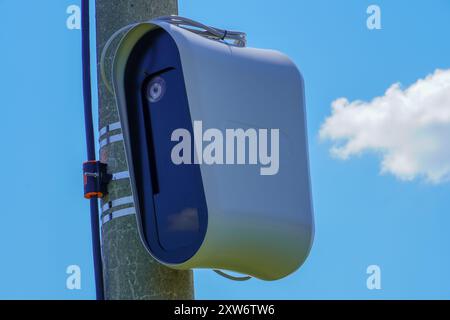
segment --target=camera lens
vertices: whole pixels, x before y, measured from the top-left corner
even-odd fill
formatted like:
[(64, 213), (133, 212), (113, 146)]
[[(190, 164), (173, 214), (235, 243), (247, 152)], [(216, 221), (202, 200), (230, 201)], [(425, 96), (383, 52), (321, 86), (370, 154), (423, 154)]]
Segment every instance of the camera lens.
[(152, 103), (154, 103), (160, 101), (163, 97), (165, 93), (166, 89), (166, 84), (163, 78), (162, 78), (158, 76), (154, 78), (148, 83), (147, 88), (147, 99)]

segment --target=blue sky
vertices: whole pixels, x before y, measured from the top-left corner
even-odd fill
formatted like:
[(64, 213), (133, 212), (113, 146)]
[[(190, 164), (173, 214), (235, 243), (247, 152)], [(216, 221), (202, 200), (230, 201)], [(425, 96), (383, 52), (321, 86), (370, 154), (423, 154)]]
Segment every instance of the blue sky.
[[(196, 298), (217, 299), (259, 298), (263, 299), (342, 298), (374, 299), (385, 298), (450, 298), (450, 246), (449, 183), (431, 184), (420, 178), (405, 182), (390, 174), (380, 174), (381, 153), (366, 152), (346, 160), (334, 159), (329, 152), (332, 142), (319, 140), (319, 130), (331, 111), (331, 103), (338, 98), (369, 101), (385, 92), (393, 83), (400, 82), (406, 87), (439, 69), (450, 69), (450, 42), (446, 41), (450, 27), (450, 4), (447, 0), (418, 1), (356, 0), (324, 1), (236, 1), (180, 0), (180, 14), (219, 27), (247, 31), (250, 46), (277, 49), (287, 54), (295, 61), (305, 78), (311, 170), (316, 226), (316, 238), (310, 257), (304, 266), (293, 275), (276, 282), (250, 281), (243, 283), (230, 282), (207, 270), (195, 271)], [(0, 196), (2, 204), (2, 222), (0, 226), (0, 298), (27, 298), (94, 299), (88, 203), (82, 197), (81, 164), (85, 158), (81, 81), (80, 31), (66, 29), (66, 7), (80, 2), (61, 0), (23, 1), (1, 0), (0, 5), (0, 40), (3, 44), (0, 53), (0, 103), (2, 147)], [(82, 290), (66, 290), (66, 266), (78, 264), (82, 270)], [(380, 265), (382, 273), (382, 290), (366, 289), (366, 267), (373, 264)], [(368, 31), (366, 8), (374, 2), (382, 9), (382, 30)]]

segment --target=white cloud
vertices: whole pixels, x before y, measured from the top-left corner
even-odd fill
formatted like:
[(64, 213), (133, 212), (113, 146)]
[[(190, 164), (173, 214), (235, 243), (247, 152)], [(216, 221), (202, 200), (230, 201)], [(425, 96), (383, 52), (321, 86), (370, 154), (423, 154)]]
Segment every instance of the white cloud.
[(345, 98), (336, 99), (332, 104), (332, 114), (325, 120), (320, 130), (320, 139), (333, 141), (333, 145), (330, 151), (333, 156), (344, 159), (370, 151), (378, 153), (382, 156), (381, 165), (381, 173), (391, 173), (402, 180), (412, 180), (420, 176), (432, 183), (438, 183), (450, 180), (450, 70), (436, 70), (433, 74), (421, 79), (409, 87), (403, 90), (398, 82), (391, 86), (383, 96), (374, 98), (371, 102), (357, 101), (350, 102)]

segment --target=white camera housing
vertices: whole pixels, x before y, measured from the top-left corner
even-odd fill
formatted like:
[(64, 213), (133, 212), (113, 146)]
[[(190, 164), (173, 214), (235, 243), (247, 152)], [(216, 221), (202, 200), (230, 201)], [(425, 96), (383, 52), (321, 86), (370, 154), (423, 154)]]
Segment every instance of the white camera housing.
[[(123, 133), (140, 236), (145, 247), (154, 258), (167, 266), (179, 269), (206, 268), (230, 270), (265, 280), (274, 280), (282, 278), (297, 270), (309, 254), (314, 235), (314, 226), (310, 182), (303, 78), (294, 63), (285, 55), (276, 51), (235, 46), (224, 41), (212, 40), (165, 21), (157, 19), (132, 26), (123, 37), (115, 55), (113, 65), (113, 82)], [(194, 128), (200, 121), (204, 131), (212, 127), (224, 133), (229, 129), (279, 130), (279, 164), (275, 174), (261, 175), (263, 165), (247, 164), (236, 165), (199, 163), (187, 165), (170, 163), (170, 151), (178, 142), (172, 141), (170, 133), (182, 123), (195, 137)], [(199, 160), (203, 155), (197, 142), (193, 142), (193, 152)]]

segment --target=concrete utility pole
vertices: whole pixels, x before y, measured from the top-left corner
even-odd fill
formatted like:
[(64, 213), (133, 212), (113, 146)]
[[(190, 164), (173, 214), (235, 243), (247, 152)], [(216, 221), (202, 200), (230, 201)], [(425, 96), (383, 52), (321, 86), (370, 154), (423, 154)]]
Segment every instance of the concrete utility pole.
[[(194, 299), (192, 271), (178, 271), (170, 269), (160, 264), (150, 257), (141, 243), (137, 229), (136, 216), (132, 214), (113, 219), (102, 226), (103, 271), (105, 287), (105, 299)], [(96, 0), (97, 61), (100, 61), (100, 55), (105, 44), (114, 32), (129, 24), (165, 15), (177, 14), (178, 9), (177, 0)], [(119, 118), (114, 96), (109, 92), (99, 76), (98, 81), (99, 107), (99, 128), (118, 122)], [(100, 160), (108, 164), (109, 173), (128, 171), (123, 141), (108, 144), (101, 149)], [(102, 204), (122, 198), (131, 196), (131, 188), (128, 178), (110, 182), (109, 189), (109, 194)], [(102, 136), (102, 140), (107, 136), (121, 134), (120, 129), (111, 131)], [(132, 205), (127, 204), (110, 210), (120, 210)], [(106, 68), (110, 71), (111, 59), (107, 59)], [(118, 41), (114, 41), (110, 51), (114, 51)]]

